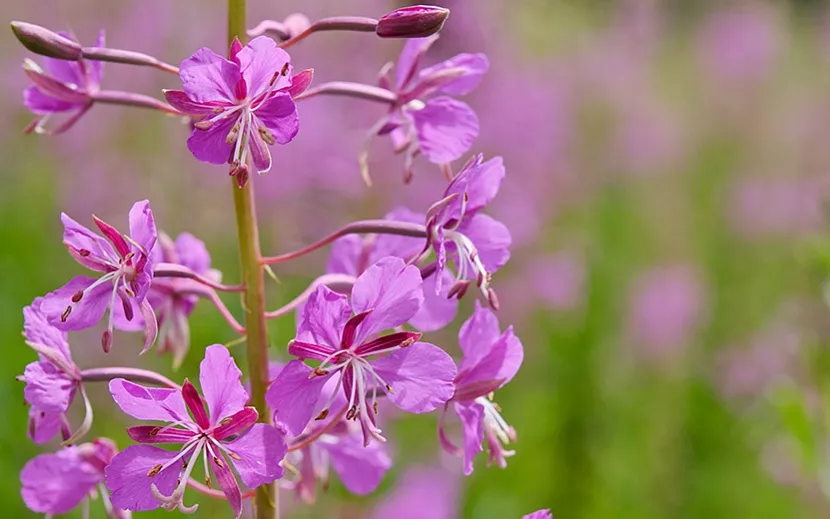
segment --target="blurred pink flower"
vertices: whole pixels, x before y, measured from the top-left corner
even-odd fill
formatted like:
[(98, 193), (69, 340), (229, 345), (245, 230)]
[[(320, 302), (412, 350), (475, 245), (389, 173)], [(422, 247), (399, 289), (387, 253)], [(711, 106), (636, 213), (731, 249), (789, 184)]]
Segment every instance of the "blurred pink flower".
[(819, 230), (825, 221), (823, 207), (825, 190), (821, 181), (814, 179), (784, 178), (770, 179), (747, 178), (739, 181), (733, 190), (728, 210), (733, 227), (742, 234), (748, 236), (805, 234)]
[(420, 519), (424, 518), (435, 519), (454, 519), (459, 516), (457, 511), (458, 493), (458, 478), (456, 474), (439, 468), (415, 467), (408, 470), (402, 477), (393, 490), (381, 500), (371, 515), (371, 519)]
[(704, 291), (694, 272), (687, 266), (678, 265), (674, 266), (654, 268), (636, 281), (630, 296), (628, 324), (630, 334), (642, 356), (652, 360), (663, 360), (676, 354), (689, 344), (702, 318), (704, 299)]

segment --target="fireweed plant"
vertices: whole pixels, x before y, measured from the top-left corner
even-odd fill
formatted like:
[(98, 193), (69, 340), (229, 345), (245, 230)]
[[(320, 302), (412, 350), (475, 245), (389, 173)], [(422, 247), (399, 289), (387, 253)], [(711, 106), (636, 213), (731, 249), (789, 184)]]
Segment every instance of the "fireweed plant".
[[(223, 284), (202, 241), (186, 232), (174, 240), (158, 230), (149, 200), (135, 202), (123, 221), (108, 223), (92, 215), (61, 215), (68, 253), (88, 271), (23, 308), (25, 342), (38, 355), (21, 376), (30, 413), (28, 436), (41, 445), (59, 436), (61, 448), (33, 459), (21, 471), (22, 496), (29, 509), (50, 517), (81, 506), (88, 514), (91, 498), (98, 496), (110, 519), (159, 508), (193, 513), (187, 490), (227, 501), (236, 519), (247, 505), (256, 519), (278, 518), (278, 489), (283, 488), (310, 502), (332, 468), (350, 492), (363, 495), (375, 490), (392, 464), (379, 414), (382, 408), (439, 415), (438, 446), (460, 457), (464, 473), (471, 474), (475, 456), (486, 448), (490, 461), (504, 467), (517, 436), (494, 400), (494, 393), (512, 379), (523, 361), (523, 346), (510, 327), (502, 332), (491, 275), (508, 261), (511, 238), (507, 228), (482, 212), (496, 195), (506, 173), (502, 160), (469, 153), (479, 128), (474, 109), (456, 98), (474, 90), (489, 68), (484, 54), (461, 54), (426, 69), (421, 64), (450, 12), (435, 6), (406, 6), (380, 18), (340, 17), (311, 21), (294, 14), (283, 22), (267, 20), (247, 31), (244, 0), (229, 0), (229, 48), (219, 53), (202, 47), (175, 67), (146, 54), (106, 47), (103, 30), (92, 46), (85, 46), (69, 35), (24, 22), (12, 22), (12, 29), (25, 48), (45, 58), (23, 63), (31, 84), (24, 92), (24, 103), (37, 117), (26, 131), (50, 135), (70, 130), (97, 104), (120, 104), (151, 109), (189, 120), (191, 132), (185, 144), (198, 161), (225, 166), (231, 177), (242, 273), (239, 285)], [(272, 167), (272, 153), (289, 144), (301, 128), (300, 103), (324, 94), (370, 99), (382, 105), (384, 113), (367, 134), (367, 148), (354, 151), (368, 185), (366, 158), (370, 141), (387, 136), (403, 158), (404, 180), (411, 178), (413, 159), (421, 154), (437, 168), (436, 181), (447, 185), (442, 198), (427, 208), (396, 208), (383, 219), (353, 222), (304, 249), (273, 256), (261, 254), (253, 188)], [(154, 346), (178, 366), (191, 349), (188, 317), (199, 299), (207, 299), (247, 346), (247, 381), (225, 345), (203, 347), (198, 387), (186, 379), (178, 382), (150, 370), (121, 366), (87, 369), (74, 363), (69, 333), (106, 322), (100, 341), (104, 354), (117, 347), (114, 330), (143, 331), (144, 353)], [(296, 70), (287, 49), (319, 31), (356, 31), (405, 40), (398, 63), (382, 67), (378, 85), (341, 81), (313, 85), (313, 70)], [(298, 258), (332, 243), (329, 269), (291, 302), (276, 310), (265, 309), (264, 274), (272, 267)], [(150, 67), (176, 76), (181, 87), (163, 91), (164, 101), (142, 94), (104, 89), (103, 62)], [(86, 388), (105, 382), (114, 401), (136, 423), (126, 430), (134, 443), (119, 450), (109, 438), (83, 440), (93, 429), (93, 411)], [(457, 361), (422, 335), (450, 324), (470, 286), (476, 309), (460, 328), (459, 344), (464, 356)], [(288, 364), (269, 366), (266, 321), (296, 314), (296, 337), (287, 344)], [(216, 293), (240, 292), (245, 308), (245, 322), (238, 323)], [(74, 424), (67, 412), (75, 398), (83, 402), (84, 420)], [(460, 418), (460, 435), (449, 426), (454, 414)], [(459, 168), (451, 164), (466, 155), (470, 158)], [(551, 517), (546, 510), (526, 517)]]

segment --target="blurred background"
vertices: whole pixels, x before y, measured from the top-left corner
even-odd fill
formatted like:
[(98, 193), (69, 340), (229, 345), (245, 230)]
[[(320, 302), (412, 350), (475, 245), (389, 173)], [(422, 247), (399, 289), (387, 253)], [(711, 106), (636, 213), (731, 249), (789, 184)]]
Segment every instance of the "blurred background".
[[(335, 479), (314, 508), (298, 505), (289, 493), (282, 498), (290, 517), (331, 518), (392, 517), (506, 519), (549, 506), (557, 518), (816, 518), (830, 515), (830, 377), (830, 322), (823, 292), (830, 275), (825, 203), (830, 181), (830, 5), (825, 2), (446, 0), (452, 14), (428, 59), (431, 64), (462, 52), (487, 52), (492, 66), (480, 88), (465, 99), (481, 118), (481, 132), (473, 150), (504, 157), (508, 176), (489, 213), (507, 224), (514, 237), (513, 258), (492, 282), (501, 299), (501, 326), (514, 325), (525, 346), (526, 362), (514, 381), (497, 395), (505, 417), (518, 431), (517, 453), (504, 471), (479, 462), (472, 478), (460, 476), (460, 461), (439, 456), (434, 416), (399, 419), (389, 425), (396, 465), (375, 496), (350, 497)], [(188, 130), (175, 119), (133, 109), (97, 106), (64, 136), (22, 136), (30, 117), (21, 102), (24, 52), (8, 30), (0, 39), (0, 108), (4, 116), (0, 131), (0, 336), (5, 349), (0, 367), (0, 506), (8, 517), (34, 517), (21, 502), (17, 475), (27, 460), (44, 450), (26, 438), (26, 409), (17, 376), (36, 356), (21, 341), (22, 307), (81, 271), (61, 246), (60, 211), (88, 225), (93, 212), (119, 227), (133, 201), (150, 198), (158, 226), (173, 236), (187, 230), (204, 240), (228, 283), (238, 280), (231, 195), (225, 168), (198, 164), (184, 148)], [(401, 161), (381, 138), (372, 146), (373, 189), (364, 187), (355, 160), (367, 130), (384, 109), (368, 102), (322, 97), (300, 103), (301, 133), (291, 145), (275, 149), (273, 170), (255, 179), (265, 252), (278, 253), (309, 243), (352, 219), (380, 217), (399, 203), (421, 212), (443, 191), (445, 180), (433, 166), (418, 161), (412, 185), (402, 186)], [(222, 1), (76, 0), (69, 2), (4, 2), (1, 16), (70, 30), (88, 44), (103, 26), (110, 46), (142, 51), (176, 64), (202, 45), (223, 52), (226, 10)], [(395, 59), (403, 44), (362, 34), (315, 35), (291, 51), (296, 70), (314, 67), (316, 82), (340, 79), (372, 83), (383, 63)], [(249, 26), (301, 10), (312, 19), (334, 15), (378, 16), (402, 4), (386, 0), (249, 1)], [(82, 367), (133, 362), (171, 374), (170, 357), (136, 357), (139, 338), (120, 332), (113, 353), (103, 357), (95, 330), (71, 335), (74, 359)], [(327, 250), (278, 268), (279, 283), (268, 283), (273, 307), (294, 297), (326, 266)], [(177, 79), (159, 72), (108, 63), (103, 86), (160, 96), (160, 88), (178, 88)], [(175, 379), (197, 375), (200, 346), (235, 338), (204, 302), (192, 317), (193, 351)], [(92, 435), (112, 436), (123, 448), (130, 419), (116, 410), (102, 385), (91, 390), (97, 413)], [(294, 330), (291, 317), (272, 323), (273, 358), (281, 358)], [(473, 303), (469, 294), (457, 322), (428, 339), (456, 353), (456, 330)], [(227, 517), (229, 508), (205, 500), (195, 517)], [(240, 317), (239, 301), (231, 296), (225, 300)], [(91, 517), (103, 517), (103, 507), (94, 504)]]

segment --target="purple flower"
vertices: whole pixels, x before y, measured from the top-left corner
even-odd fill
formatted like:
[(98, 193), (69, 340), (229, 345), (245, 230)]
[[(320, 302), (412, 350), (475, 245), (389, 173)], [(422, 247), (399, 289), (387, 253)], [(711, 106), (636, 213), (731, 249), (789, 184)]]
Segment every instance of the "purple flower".
[[(203, 290), (203, 285), (190, 279), (171, 277), (159, 277), (154, 280), (147, 297), (157, 317), (159, 330), (159, 353), (171, 352), (174, 356), (173, 366), (178, 369), (188, 352), (190, 343), (190, 332), (188, 319), (198, 300), (198, 293)], [(188, 232), (180, 234), (174, 243), (166, 234), (160, 233), (158, 247), (153, 249), (152, 259), (155, 266), (164, 263), (180, 265), (197, 274), (217, 282), (221, 281), (221, 272), (210, 268), (211, 258), (203, 242)]]
[[(385, 256), (394, 256), (409, 261), (419, 256), (423, 249), (423, 240), (404, 236), (387, 235), (371, 236), (364, 238), (353, 235), (348, 235), (334, 241), (327, 268), (327, 273), (347, 274), (357, 277), (364, 272), (366, 268)], [(443, 272), (442, 288), (439, 294), (435, 289), (437, 275), (433, 269), (422, 273), (424, 284), (424, 302), (418, 312), (407, 322), (415, 328), (427, 332), (438, 330), (450, 323), (457, 313), (458, 303), (457, 298), (447, 296), (454, 280), (449, 272)], [(386, 220), (420, 223), (424, 221), (424, 215), (415, 213), (400, 207), (386, 215)]]
[[(377, 489), (386, 472), (391, 468), (392, 462), (384, 444), (376, 442), (364, 447), (359, 425), (352, 421), (343, 420), (343, 414), (337, 414), (318, 421), (311, 422), (300, 435), (292, 440), (292, 450), (286, 459), (298, 469), (299, 478), (287, 485), (295, 491), (299, 498), (308, 503), (315, 502), (318, 481), (327, 488), (330, 466), (337, 473), (343, 484), (350, 493), (358, 495), (366, 495)], [(331, 377), (320, 393), (319, 404), (323, 405), (331, 399), (334, 406), (344, 408), (347, 403), (343, 394), (337, 389), (338, 382)]]
[(307, 86), (311, 79), (311, 71), (306, 71), (292, 78), (291, 73), (290, 56), (268, 37), (262, 36), (252, 39), (244, 48), (237, 40), (231, 45), (229, 60), (204, 47), (180, 64), (180, 75), (184, 90), (166, 90), (164, 94), (168, 102), (183, 113), (199, 117), (187, 142), (188, 148), (198, 160), (213, 164), (231, 164), (231, 174), (247, 176), (248, 153), (259, 173), (264, 173), (271, 169), (271, 155), (269, 147), (275, 143), (286, 144), (296, 136), (299, 128), (298, 114), (292, 96)]
[(135, 330), (138, 324), (132, 322), (135, 314), (140, 313), (144, 319), (144, 348), (142, 353), (151, 347), (157, 335), (157, 324), (152, 308), (146, 298), (153, 278), (152, 252), (155, 245), (157, 235), (153, 217), (148, 200), (134, 203), (129, 215), (130, 236), (122, 235), (113, 227), (93, 215), (94, 221), (106, 239), (94, 233), (65, 214), (61, 215), (64, 228), (64, 244), (75, 260), (89, 269), (103, 274), (98, 279), (81, 276), (76, 277), (61, 288), (45, 296), (41, 306), (50, 323), (59, 329), (67, 331), (86, 329), (96, 324), (108, 310), (109, 318), (107, 329), (102, 333), (102, 345), (105, 352), (110, 350), (112, 343), (112, 331), (114, 327), (126, 330)]
[(123, 519), (129, 518), (131, 514), (122, 510), (112, 508), (102, 487), (105, 467), (110, 463), (117, 450), (114, 443), (106, 438), (99, 438), (90, 443), (65, 447), (55, 453), (39, 455), (28, 462), (20, 473), (22, 487), (21, 494), (25, 504), (32, 511), (50, 515), (67, 513), (76, 507), (85, 499), (95, 495), (99, 491), (107, 509), (108, 517)]
[[(405, 180), (410, 179), (412, 174), (412, 159), (421, 152), (431, 163), (446, 164), (458, 159), (468, 151), (478, 134), (479, 124), (477, 116), (468, 105), (451, 97), (465, 95), (477, 87), (489, 67), (488, 58), (483, 54), (460, 54), (431, 67), (419, 70), (423, 57), (439, 36), (433, 36), (408, 40), (398, 60), (394, 82), (387, 76), (388, 68), (383, 71), (380, 86), (392, 90), (396, 97), (390, 112), (373, 127), (369, 135), (390, 135), (397, 152), (405, 152), (406, 160)], [(365, 151), (362, 159), (365, 174)]]
[[(200, 382), (204, 396), (200, 396), (195, 387), (186, 380), (181, 390), (149, 388), (121, 379), (111, 380), (109, 388), (115, 401), (124, 412), (137, 419), (170, 422), (165, 426), (135, 426), (127, 429), (129, 436), (141, 445), (131, 446), (116, 456), (106, 471), (106, 484), (113, 504), (126, 510), (145, 511), (160, 507), (191, 512), (199, 505), (188, 507), (183, 504), (183, 494), (200, 454), (204, 455), (207, 484), (210, 485), (209, 464), (237, 519), (241, 515), (242, 499), (239, 487), (231, 468), (231, 463), (245, 485), (251, 489), (273, 481), (283, 475), (280, 463), (286, 452), (285, 442), (277, 430), (267, 424), (255, 424), (259, 414), (253, 407), (246, 407), (248, 396), (240, 381), (241, 373), (225, 346), (214, 345), (206, 348), (205, 357), (200, 366)], [(179, 451), (170, 451), (145, 444), (181, 444)], [(207, 402), (207, 413), (203, 401)]]
[(415, 467), (407, 470), (395, 487), (375, 508), (370, 517), (372, 519), (384, 519), (392, 517), (396, 519), (454, 519), (458, 517), (458, 478), (456, 474), (439, 468)]
[(500, 156), (484, 162), (482, 156), (478, 155), (467, 162), (457, 176), (450, 182), (442, 198), (429, 209), (425, 217), (428, 238), (424, 253), (431, 247), (435, 252), (436, 259), (435, 292), (440, 294), (443, 288), (444, 272), (448, 259), (454, 259), (456, 264), (456, 281), (448, 293), (460, 298), (466, 292), (470, 279), (474, 280), (492, 306), (498, 308), (495, 293), (489, 286), (491, 274), (504, 265), (510, 256), (511, 235), (505, 225), (479, 212), (496, 197), (506, 171)]
[[(92, 95), (98, 92), (102, 76), (103, 63), (99, 61), (87, 61), (82, 59), (73, 61), (51, 58), (44, 58), (44, 69), (30, 59), (25, 59), (23, 67), (25, 72), (34, 84), (24, 90), (24, 105), (38, 117), (27, 127), (26, 132), (34, 131), (42, 134), (57, 134), (67, 131), (90, 109), (93, 103)], [(75, 112), (53, 130), (46, 130), (45, 125), (55, 113)], [(102, 29), (93, 47), (104, 47), (104, 32)], [(74, 40), (72, 36), (66, 33), (60, 32), (61, 36)]]
[[(32, 305), (24, 308), (24, 334), (28, 345), (39, 353), (39, 360), (27, 365), (22, 378), (26, 385), (24, 389), (24, 399), (30, 405), (28, 435), (34, 442), (41, 444), (50, 441), (58, 432), (62, 433), (64, 440), (75, 439), (86, 433), (91, 425), (92, 415), (89, 402), (81, 384), (81, 372), (72, 360), (66, 333), (50, 325), (41, 309), (43, 298), (38, 298), (33, 301)], [(84, 400), (87, 413), (82, 426), (73, 435), (70, 430), (66, 415), (76, 393), (79, 389)]]
[(544, 510), (539, 510), (528, 515), (523, 516), (523, 519), (553, 519), (550, 509), (542, 509)]
[(367, 269), (356, 281), (350, 299), (323, 286), (313, 292), (304, 306), (296, 338), (289, 343), (289, 353), (301, 359), (319, 360), (317, 367), (311, 368), (301, 360), (290, 361), (268, 390), (266, 400), (275, 413), (275, 420), (284, 424), (290, 435), (299, 435), (314, 415), (320, 421), (328, 416), (334, 397), (319, 408), (320, 395), (327, 381), (336, 376), (337, 384), (334, 396), (342, 389), (346, 402), (344, 407), (346, 420), (360, 421), (365, 445), (373, 438), (385, 442), (377, 423), (377, 393), (384, 392), (392, 403), (403, 410), (414, 413), (430, 412), (443, 404), (452, 396), (452, 382), (456, 370), (451, 358), (446, 352), (431, 344), (420, 342), (421, 333), (401, 331), (383, 335), (383, 331), (401, 326), (417, 313), (423, 302), (422, 280), (418, 269), (395, 257), (385, 257)]
[(482, 443), (486, 440), (490, 456), (490, 462), (497, 462), (503, 469), (506, 465), (505, 458), (513, 455), (514, 451), (507, 451), (502, 444), (516, 441), (515, 431), (500, 415), (500, 408), (486, 396), (508, 383), (515, 375), (523, 361), (523, 348), (521, 342), (513, 333), (511, 326), (501, 334), (496, 316), (477, 302), (472, 316), (463, 324), (459, 333), (459, 345), (464, 355), (455, 382), (455, 394), (445, 407), (451, 402), (463, 426), (463, 451), (455, 446), (447, 437), (444, 430), (443, 419), (439, 424), (439, 436), (446, 451), (456, 454), (463, 454), (465, 475), (470, 475), (473, 470), (473, 457), (483, 450)]

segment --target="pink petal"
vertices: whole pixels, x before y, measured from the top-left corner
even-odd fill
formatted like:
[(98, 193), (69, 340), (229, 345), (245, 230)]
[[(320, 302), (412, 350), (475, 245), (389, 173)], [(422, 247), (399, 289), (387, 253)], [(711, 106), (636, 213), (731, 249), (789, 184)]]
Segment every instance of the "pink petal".
[(510, 257), (510, 248), (512, 241), (511, 234), (504, 224), (487, 215), (479, 213), (470, 218), (465, 219), (457, 230), (468, 237), (475, 246), (482, 262), (489, 272), (494, 272), (506, 264)]
[(355, 235), (347, 235), (335, 240), (332, 244), (330, 257), (326, 269), (326, 273), (331, 273), (344, 274), (356, 276), (362, 272), (363, 265), (360, 265), (366, 246), (363, 239), (359, 236)]
[(107, 271), (106, 264), (114, 265), (119, 257), (109, 242), (86, 227), (80, 224), (64, 213), (61, 213), (61, 220), (64, 227), (63, 242), (74, 259), (84, 266), (92, 270), (103, 272)]
[(283, 92), (273, 96), (256, 108), (255, 113), (256, 117), (273, 133), (276, 143), (281, 144), (286, 144), (292, 141), (297, 134), (299, 129), (299, 118), (295, 103), (289, 94)]
[(462, 325), (459, 332), (459, 345), (464, 355), (462, 366), (471, 366), (475, 364), (488, 353), (490, 345), (494, 344), (501, 334), (498, 318), (492, 311), (484, 307), (476, 299), (474, 312)]
[(149, 254), (152, 250), (156, 243), (157, 237), (157, 232), (152, 212), (148, 200), (144, 200), (135, 203), (130, 210), (129, 215), (130, 238), (143, 247), (144, 253)]
[(324, 449), (329, 453), (332, 466), (339, 476), (346, 489), (353, 494), (360, 495), (366, 495), (376, 490), (384, 476), (392, 466), (392, 461), (383, 445), (376, 442), (371, 443), (368, 447), (364, 447), (363, 439), (356, 435), (338, 436), (338, 441), (331, 443), (318, 443), (319, 448)]
[(305, 92), (312, 83), (314, 70), (312, 69), (306, 69), (291, 77), (291, 86), (285, 91), (293, 98)]
[(183, 89), (192, 100), (199, 103), (204, 103), (212, 101), (221, 101), (236, 102), (234, 87), (242, 77), (239, 66), (207, 48), (202, 48), (180, 64), (180, 76), (182, 81)]
[(480, 404), (474, 403), (470, 403), (466, 404), (456, 403), (455, 408), (457, 414), (462, 423), (464, 450), (464, 474), (468, 476), (473, 472), (475, 456), (484, 450), (482, 445), (484, 438), (483, 426), (484, 408)]
[(524, 515), (522, 519), (553, 519), (552, 512), (548, 509), (542, 509), (544, 510), (539, 510), (528, 515)]
[(333, 350), (339, 349), (341, 338), (345, 324), (349, 320), (351, 309), (348, 303), (348, 299), (345, 295), (339, 294), (324, 286), (320, 286), (310, 295), (304, 306), (301, 319), (297, 329), (296, 340), (329, 347)]
[(163, 90), (163, 94), (166, 100), (171, 106), (184, 114), (193, 115), (205, 115), (214, 116), (216, 108), (223, 108), (228, 106), (228, 103), (223, 101), (218, 102), (216, 101), (205, 103), (194, 102), (183, 90), (167, 90)]
[(438, 34), (427, 37), (408, 39), (400, 56), (396, 65), (396, 85), (400, 91), (415, 77), (422, 58), (432, 45), (438, 38)]
[(195, 387), (188, 379), (185, 379), (181, 393), (186, 406), (197, 425), (204, 430), (208, 429), (210, 425), (208, 416), (201, 398)]
[(53, 454), (42, 454), (29, 461), (24, 467), (20, 475), (22, 497), (27, 507), (34, 512), (49, 514), (64, 514), (75, 508), (102, 479), (102, 474), (96, 470), (80, 456), (77, 447), (71, 446), (62, 449)]
[(430, 162), (441, 164), (452, 162), (468, 152), (478, 134), (479, 128), (478, 118), (471, 108), (464, 103), (448, 97), (439, 97), (431, 100), (421, 109), (407, 112), (412, 119), (415, 126), (421, 151)]
[(207, 163), (220, 165), (228, 163), (234, 149), (233, 145), (226, 143), (227, 137), (238, 118), (235, 114), (216, 122), (213, 126), (206, 130), (201, 130), (194, 128), (187, 141), (187, 146), (196, 159)]
[(449, 69), (463, 69), (464, 73), (437, 88), (437, 92), (449, 95), (464, 95), (474, 90), (480, 83), (489, 68), (489, 62), (486, 55), (480, 53), (474, 54), (462, 53), (431, 67), (421, 70), (419, 76), (420, 80), (425, 80), (439, 72)]
[(204, 358), (200, 365), (200, 385), (209, 409), (211, 424), (215, 425), (225, 418), (232, 415), (243, 408), (247, 404), (249, 396), (240, 382), (241, 372), (225, 346), (217, 344), (206, 348)]
[(408, 265), (400, 258), (390, 256), (380, 260), (366, 270), (357, 280), (352, 290), (352, 306), (355, 313), (372, 312), (364, 321), (355, 340), (357, 345), (376, 333), (401, 325), (410, 319), (417, 313), (423, 302), (422, 280), (419, 269), (412, 265)]
[[(274, 40), (266, 36), (258, 36), (250, 41), (237, 55), (242, 73), (248, 88), (249, 98), (254, 99), (268, 89), (275, 74), (280, 74), (286, 64), (290, 64), (290, 55), (278, 46)], [(276, 90), (288, 87), (290, 83), (290, 66), (288, 73), (277, 78)]]
[(24, 307), (23, 311), (24, 319), (24, 334), (27, 341), (56, 349), (63, 354), (66, 359), (71, 361), (71, 357), (67, 340), (67, 333), (56, 328), (48, 323), (47, 317), (41, 308), (43, 298), (37, 297), (30, 306)]
[(211, 467), (218, 481), (220, 486), (234, 513), (234, 517), (237, 519), (241, 516), (242, 506), (242, 499), (240, 490), (237, 482), (224, 455), (218, 453), (217, 456), (212, 458)]
[(279, 465), (286, 453), (287, 449), (283, 436), (272, 426), (265, 424), (256, 424), (234, 441), (224, 445), (240, 459), (233, 458), (232, 460), (237, 472), (246, 486), (253, 489), (261, 485), (269, 483), (283, 476), (283, 468)]
[(271, 153), (267, 144), (259, 133), (258, 128), (262, 125), (257, 117), (253, 116), (252, 126), (249, 131), (248, 138), (248, 144), (252, 161), (256, 171), (260, 174), (264, 174), (271, 169), (272, 161)]
[(453, 380), (456, 374), (455, 364), (450, 356), (437, 346), (422, 342), (417, 342), (410, 346), (396, 351), (385, 357), (375, 360), (371, 364), (379, 376), (389, 384), (393, 390), (389, 396), (390, 400), (403, 410), (414, 413), (422, 413), (432, 411), (445, 403), (453, 396), (454, 390)]
[[(467, 200), (465, 209), (467, 213), (473, 213), (480, 210), (486, 206), (494, 199), (498, 192), (505, 176), (505, 170), (502, 157), (495, 157), (485, 162), (481, 163), (482, 159), (480, 155), (476, 161), (470, 164), (468, 168), (462, 170), (452, 183), (460, 182), (464, 184), (463, 193), (466, 193)], [(447, 194), (453, 191), (448, 189)]]
[[(388, 234), (381, 234), (376, 237), (373, 258), (378, 259), (385, 256), (396, 256), (408, 261), (423, 251), (426, 240), (423, 238), (417, 238)], [(426, 219), (425, 214), (412, 211), (402, 207), (398, 207), (385, 215), (384, 220), (419, 224), (423, 225)]]
[(71, 402), (77, 383), (69, 378), (65, 374), (52, 364), (48, 362), (32, 362), (26, 366), (23, 377), (25, 382), (24, 395), (26, 402), (36, 407), (41, 411), (49, 413), (62, 413), (67, 411)]
[(269, 407), (273, 410), (275, 423), (280, 423), (287, 429), (289, 437), (299, 436), (314, 415), (316, 405), (325, 384), (329, 377), (321, 376), (308, 379), (313, 370), (301, 361), (296, 360), (288, 363), (270, 386), (266, 394), (266, 401)]
[(129, 447), (115, 456), (105, 470), (106, 487), (111, 492), (110, 499), (114, 506), (123, 510), (138, 511), (147, 511), (159, 508), (161, 504), (154, 496), (151, 490), (151, 485), (155, 485), (162, 495), (172, 495), (183, 468), (183, 461), (179, 459), (163, 470), (152, 476), (147, 476), (153, 468), (165, 464), (179, 453), (147, 445), (135, 445)]
[(134, 426), (127, 428), (127, 435), (134, 441), (138, 443), (163, 444), (184, 444), (193, 437), (196, 433), (192, 431), (178, 428), (155, 426)]
[(35, 407), (29, 407), (29, 421), (27, 434), (31, 440), (37, 444), (43, 444), (49, 442), (57, 435), (61, 428), (61, 419), (64, 413), (46, 413)]
[(169, 422), (190, 421), (181, 392), (175, 389), (157, 388), (148, 388), (123, 379), (118, 378), (110, 381), (109, 388), (111, 394), (116, 403), (125, 413), (139, 420), (155, 420)]
[(238, 434), (244, 431), (256, 423), (258, 416), (257, 410), (253, 407), (245, 407), (226, 419), (225, 422), (215, 428), (213, 432), (213, 437), (218, 440), (222, 440), (230, 436)]
[[(42, 310), (47, 316), (49, 323), (59, 329), (67, 331), (84, 329), (92, 327), (100, 321), (107, 309), (111, 300), (112, 291), (113, 287), (111, 283), (103, 283), (83, 295), (82, 299), (76, 304), (72, 302), (73, 296), (91, 286), (97, 280), (79, 275), (62, 287), (44, 296), (41, 306)], [(63, 316), (68, 306), (73, 306), (70, 314), (63, 320)]]
[[(424, 332), (436, 331), (446, 326), (454, 319), (458, 309), (458, 299), (446, 297), (448, 292), (454, 281), (452, 274), (446, 270), (432, 274), (424, 280), (424, 302), (417, 314), (409, 320), (409, 324)], [(438, 276), (443, 276), (442, 290), (437, 294), (435, 287)]]
[(32, 113), (40, 115), (47, 115), (52, 113), (63, 112), (75, 109), (83, 104), (75, 103), (54, 98), (44, 93), (34, 85), (25, 88), (23, 94), (24, 104)]

